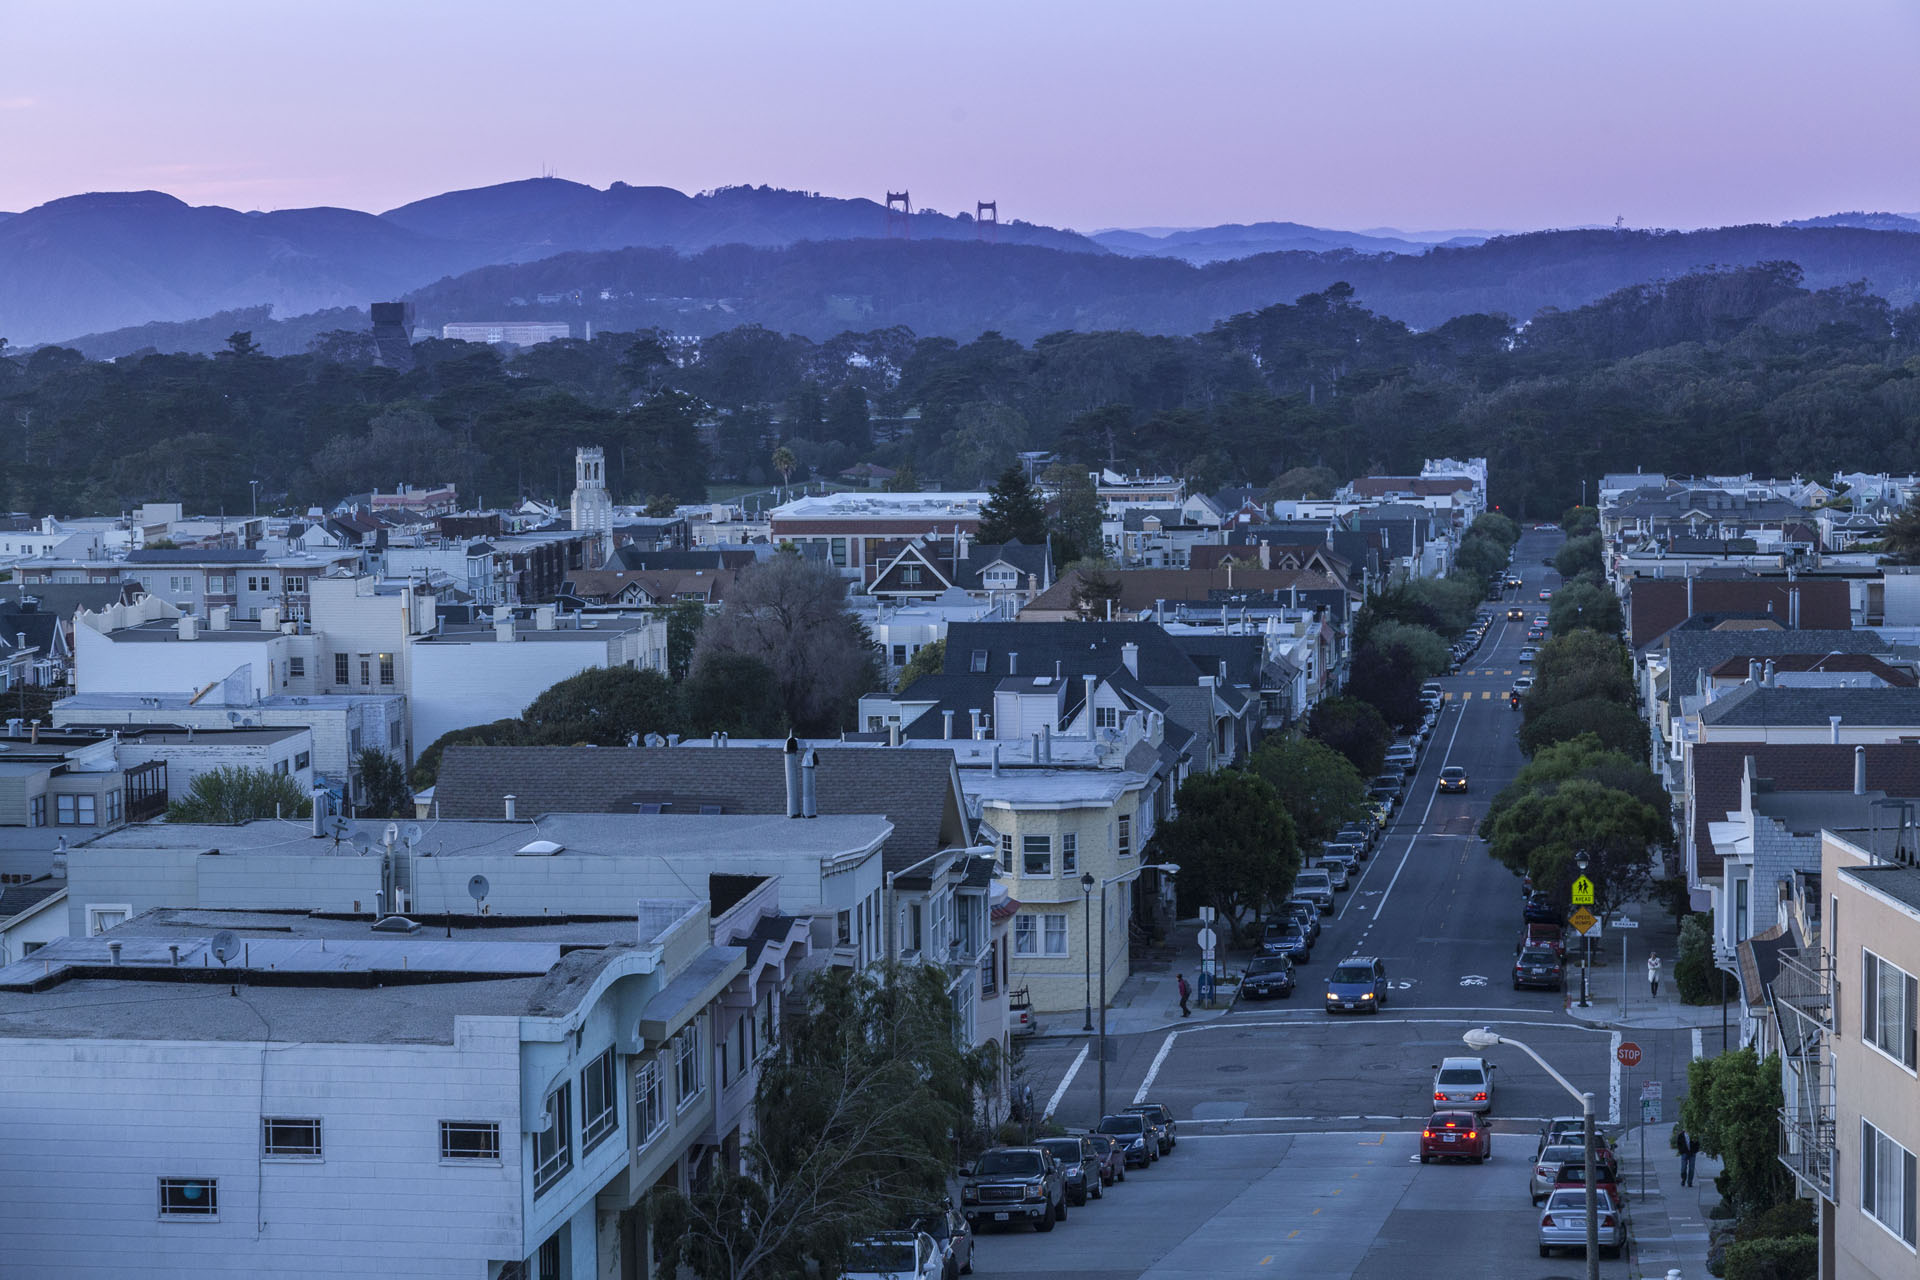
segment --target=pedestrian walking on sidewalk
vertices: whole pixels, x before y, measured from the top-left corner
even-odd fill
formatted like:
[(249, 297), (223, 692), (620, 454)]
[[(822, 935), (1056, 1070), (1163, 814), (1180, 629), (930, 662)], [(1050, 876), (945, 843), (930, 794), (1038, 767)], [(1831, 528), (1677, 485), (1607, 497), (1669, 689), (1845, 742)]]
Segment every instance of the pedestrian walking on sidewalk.
[(1678, 1136), (1677, 1143), (1681, 1158), (1681, 1182), (1684, 1187), (1692, 1187), (1694, 1183), (1696, 1157), (1701, 1149), (1701, 1144), (1691, 1133), (1683, 1130)]
[(1651, 954), (1648, 959), (1646, 970), (1650, 988), (1650, 996), (1654, 998), (1658, 997), (1658, 989), (1661, 973), (1661, 961), (1657, 954)]
[(1190, 997), (1190, 987), (1183, 974), (1176, 974), (1177, 984), (1182, 1017), (1190, 1017), (1189, 1003)]

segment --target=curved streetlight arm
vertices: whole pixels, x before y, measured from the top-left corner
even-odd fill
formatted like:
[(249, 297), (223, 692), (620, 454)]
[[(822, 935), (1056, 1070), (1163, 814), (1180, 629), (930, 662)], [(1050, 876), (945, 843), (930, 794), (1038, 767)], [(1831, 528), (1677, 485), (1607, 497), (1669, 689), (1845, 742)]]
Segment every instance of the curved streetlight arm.
[(1496, 1045), (1504, 1045), (1519, 1049), (1528, 1056), (1582, 1105), (1584, 1115), (1591, 1115), (1593, 1094), (1578, 1089), (1540, 1055), (1525, 1043), (1500, 1036), (1487, 1028), (1477, 1028), (1464, 1033), (1463, 1040), (1470, 1047), (1483, 1050)]
[(1589, 1280), (1599, 1280), (1598, 1210), (1595, 1157), (1595, 1122), (1592, 1093), (1579, 1091), (1559, 1072), (1527, 1044), (1500, 1036), (1489, 1028), (1468, 1029), (1462, 1040), (1470, 1047), (1481, 1050), (1503, 1044), (1521, 1050), (1565, 1089), (1581, 1102), (1583, 1123), (1586, 1247), (1586, 1274)]

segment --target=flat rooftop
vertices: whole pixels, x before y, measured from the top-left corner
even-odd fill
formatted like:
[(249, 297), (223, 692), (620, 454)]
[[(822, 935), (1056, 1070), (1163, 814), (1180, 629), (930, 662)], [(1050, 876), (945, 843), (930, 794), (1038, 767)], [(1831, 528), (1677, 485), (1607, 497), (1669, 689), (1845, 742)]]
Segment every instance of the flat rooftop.
[(1920, 868), (1891, 863), (1869, 866), (1843, 866), (1839, 868), (1840, 876), (1870, 888), (1902, 904), (1911, 912), (1920, 913)]
[[(651, 945), (702, 903), (691, 899), (647, 901), (634, 916), (474, 923), (454, 916), (450, 927), (437, 919), (410, 933), (375, 931), (371, 917), (318, 917), (300, 913), (160, 909), (144, 913), (105, 935), (59, 940), (0, 970), (0, 1038), (50, 1038), (451, 1044), (458, 1017), (546, 1015), (568, 1007), (587, 981), (611, 960)], [(239, 949), (223, 966), (212, 950), (220, 933), (231, 932)], [(121, 946), (117, 965), (108, 944)]]

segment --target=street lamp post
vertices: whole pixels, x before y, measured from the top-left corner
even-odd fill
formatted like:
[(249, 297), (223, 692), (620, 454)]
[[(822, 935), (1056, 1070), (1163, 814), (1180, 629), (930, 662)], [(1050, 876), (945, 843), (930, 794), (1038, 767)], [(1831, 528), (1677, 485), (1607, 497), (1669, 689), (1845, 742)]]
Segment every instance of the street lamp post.
[[(1590, 1007), (1589, 990), (1589, 977), (1591, 958), (1591, 931), (1583, 931), (1583, 958), (1581, 991), (1579, 1007), (1584, 1008)], [(1588, 854), (1583, 851), (1576, 855), (1576, 865), (1584, 877), (1590, 861)]]
[(1143, 865), (1099, 882), (1102, 911), (1100, 982), (1100, 1014), (1098, 1034), (1098, 1115), (1103, 1118), (1107, 1113), (1107, 939), (1110, 931), (1106, 925), (1107, 913), (1106, 891), (1108, 886), (1132, 879), (1149, 870), (1162, 872), (1169, 875), (1177, 874), (1180, 868), (1177, 863)]
[[(1085, 955), (1086, 977), (1086, 1004), (1083, 1031), (1090, 1033), (1094, 1030), (1092, 1019), (1092, 942), (1090, 922), (1090, 909), (1091, 893), (1097, 881), (1089, 871), (1080, 878), (1083, 891), (1083, 950)], [(1103, 900), (1103, 925), (1104, 921), (1104, 904)]]
[(1501, 1036), (1484, 1027), (1466, 1031), (1462, 1037), (1468, 1047), (1483, 1051), (1496, 1045), (1506, 1045), (1522, 1051), (1581, 1103), (1583, 1119), (1586, 1242), (1586, 1280), (1599, 1280), (1598, 1219), (1595, 1153), (1596, 1135), (1592, 1093), (1578, 1090), (1531, 1047), (1522, 1042)]

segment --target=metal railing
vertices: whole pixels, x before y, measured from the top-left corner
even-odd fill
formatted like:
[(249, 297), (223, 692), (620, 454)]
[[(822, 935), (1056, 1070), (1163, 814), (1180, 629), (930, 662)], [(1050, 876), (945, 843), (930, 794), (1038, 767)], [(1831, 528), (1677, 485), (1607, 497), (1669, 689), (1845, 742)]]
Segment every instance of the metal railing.
[(1832, 1075), (1826, 1060), (1827, 1041), (1832, 1029), (1832, 957), (1817, 948), (1804, 953), (1783, 952), (1779, 958), (1779, 971), (1771, 986), (1772, 1004), (1781, 1042), (1784, 1103), (1780, 1111), (1780, 1141), (1778, 1157), (1805, 1189), (1833, 1200), (1833, 1168), (1836, 1134)]

